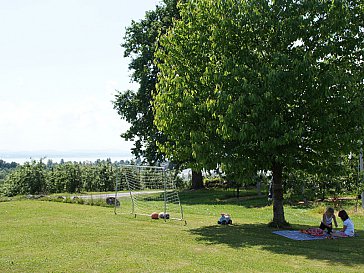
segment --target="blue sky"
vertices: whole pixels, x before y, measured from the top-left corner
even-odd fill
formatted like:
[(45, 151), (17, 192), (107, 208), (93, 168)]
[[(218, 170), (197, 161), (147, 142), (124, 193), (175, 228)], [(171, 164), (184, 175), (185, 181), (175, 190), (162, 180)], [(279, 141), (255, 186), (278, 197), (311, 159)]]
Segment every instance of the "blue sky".
[(123, 57), (123, 50), (120, 46), (123, 40), (125, 29), (134, 20), (141, 20), (147, 10), (153, 10), (160, 1), (152, 0), (61, 0), (0, 0), (0, 152), (13, 151), (28, 151), (51, 150), (60, 151), (83, 150), (103, 150), (128, 151), (132, 145), (122, 140), (119, 134), (128, 128), (128, 124), (120, 119), (111, 104), (116, 90), (136, 89), (136, 85), (130, 82), (128, 67), (129, 60)]

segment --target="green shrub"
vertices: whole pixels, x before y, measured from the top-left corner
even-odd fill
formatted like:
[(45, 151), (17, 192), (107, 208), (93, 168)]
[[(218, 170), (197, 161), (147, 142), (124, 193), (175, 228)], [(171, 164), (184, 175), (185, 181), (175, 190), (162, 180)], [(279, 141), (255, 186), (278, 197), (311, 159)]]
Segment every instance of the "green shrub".
[(215, 177), (211, 178), (204, 178), (204, 186), (207, 188), (216, 188), (225, 189), (229, 187), (229, 183), (224, 179), (220, 177)]

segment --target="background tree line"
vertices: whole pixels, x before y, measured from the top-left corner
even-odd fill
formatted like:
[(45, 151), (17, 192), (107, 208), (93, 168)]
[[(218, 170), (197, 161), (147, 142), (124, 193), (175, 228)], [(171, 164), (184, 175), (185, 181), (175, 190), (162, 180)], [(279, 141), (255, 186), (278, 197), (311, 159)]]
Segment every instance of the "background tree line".
[(62, 193), (99, 192), (114, 191), (116, 179), (120, 179), (120, 190), (126, 189), (126, 183), (122, 176), (120, 167), (122, 163), (113, 163), (109, 160), (103, 161), (99, 160), (93, 163), (87, 162), (82, 163), (61, 161), (61, 163), (54, 163), (49, 160), (46, 164), (41, 160), (37, 161), (33, 160), (19, 165), (4, 177), (1, 186), (1, 191), (4, 195), (9, 196), (28, 194), (43, 194)]
[[(121, 166), (131, 164), (127, 161), (113, 162), (109, 160), (98, 160), (94, 162), (66, 162), (54, 163), (49, 159), (46, 164), (41, 160), (27, 162), (23, 164), (10, 163), (0, 160), (1, 165), (0, 172), (3, 175), (0, 180), (0, 193), (7, 196), (35, 194), (98, 192), (107, 192), (115, 190), (115, 185), (117, 178), (119, 183), (118, 190), (127, 190), (127, 186)], [(357, 164), (359, 156), (352, 154), (348, 156), (343, 156), (333, 167), (333, 171), (323, 175), (294, 170), (286, 172), (283, 178), (283, 190), (287, 199), (300, 200), (307, 200), (324, 199), (328, 197), (337, 197), (341, 195), (356, 195), (362, 190), (360, 177)], [(269, 194), (269, 187), (272, 178), (270, 172), (259, 172), (245, 179), (233, 180), (234, 174), (224, 173), (220, 171), (204, 171), (203, 187), (219, 189), (234, 189), (238, 198), (240, 190), (255, 189), (258, 195)], [(174, 177), (177, 188), (181, 189), (192, 188), (192, 177), (180, 175)], [(138, 165), (142, 162), (131, 162)]]
[(4, 181), (4, 180), (8, 174), (18, 166), (19, 165), (15, 162), (11, 162), (11, 163), (5, 161), (1, 159), (0, 160), (0, 188)]

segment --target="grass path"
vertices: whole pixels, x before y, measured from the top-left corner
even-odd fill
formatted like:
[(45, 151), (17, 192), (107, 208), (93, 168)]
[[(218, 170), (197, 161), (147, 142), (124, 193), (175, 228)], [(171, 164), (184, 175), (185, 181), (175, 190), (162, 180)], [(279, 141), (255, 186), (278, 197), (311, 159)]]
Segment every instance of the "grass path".
[[(259, 200), (246, 200), (239, 204), (225, 203), (215, 199), (208, 201), (191, 195), (183, 208), (188, 222), (187, 227), (181, 222), (154, 220), (144, 217), (135, 218), (129, 215), (114, 215), (111, 208), (52, 202), (28, 201), (0, 202), (0, 272), (364, 272), (364, 214), (362, 209), (352, 217), (361, 237), (348, 239), (307, 241), (294, 241), (272, 234), (270, 229), (266, 225), (271, 218), (271, 207), (259, 205)], [(320, 208), (309, 209), (303, 208), (285, 207), (286, 219), (292, 223), (300, 223), (295, 228), (317, 226), (320, 220)], [(216, 222), (220, 212), (230, 212), (234, 222), (234, 226), (218, 226)]]

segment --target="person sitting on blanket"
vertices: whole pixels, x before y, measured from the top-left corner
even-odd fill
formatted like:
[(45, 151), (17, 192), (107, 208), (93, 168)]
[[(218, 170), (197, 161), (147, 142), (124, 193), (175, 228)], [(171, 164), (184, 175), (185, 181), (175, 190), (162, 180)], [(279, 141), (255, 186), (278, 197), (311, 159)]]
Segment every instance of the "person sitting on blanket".
[(354, 229), (354, 225), (350, 218), (345, 210), (341, 210), (338, 214), (339, 218), (340, 217), (343, 222), (343, 227), (340, 231), (332, 233), (333, 236), (340, 237), (353, 237), (355, 234)]
[(338, 227), (338, 226), (334, 212), (334, 210), (332, 207), (328, 207), (326, 211), (323, 215), (323, 217), (319, 228), (323, 230), (327, 229), (329, 235), (332, 231), (332, 227), (333, 229), (332, 222), (333, 220), (336, 228)]

